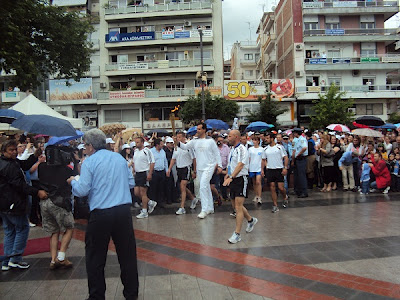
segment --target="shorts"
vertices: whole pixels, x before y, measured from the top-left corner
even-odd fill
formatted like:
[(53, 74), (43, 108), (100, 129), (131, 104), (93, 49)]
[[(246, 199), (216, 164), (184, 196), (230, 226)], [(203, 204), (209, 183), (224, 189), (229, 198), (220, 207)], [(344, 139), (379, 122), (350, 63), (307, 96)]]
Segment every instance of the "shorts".
[(50, 199), (40, 200), (40, 204), (42, 219), (42, 226), (45, 231), (51, 234), (55, 233), (64, 232), (68, 229), (74, 229), (74, 220), (72, 212), (69, 212), (65, 209), (55, 205)]
[(147, 171), (142, 171), (144, 172), (136, 172), (135, 177), (135, 185), (139, 187), (149, 187), (149, 182), (147, 180)]
[(232, 181), (229, 186), (230, 190), (230, 198), (233, 199), (237, 197), (246, 197), (247, 184), (248, 182), (247, 176), (242, 176), (234, 178), (233, 177)]
[(213, 174), (212, 179), (211, 177), (210, 184), (212, 184), (216, 185), (220, 182), (220, 178), (219, 173), (218, 175), (216, 170)]
[(284, 182), (284, 177), (282, 174), (282, 169), (267, 169), (266, 174), (266, 176), (267, 182), (271, 183), (272, 182)]
[(262, 174), (260, 173), (262, 172), (249, 172), (249, 178), (251, 178), (255, 177)]
[(188, 167), (184, 167), (182, 168), (177, 168), (177, 173), (178, 181), (186, 180), (186, 181), (190, 180), (190, 168)]

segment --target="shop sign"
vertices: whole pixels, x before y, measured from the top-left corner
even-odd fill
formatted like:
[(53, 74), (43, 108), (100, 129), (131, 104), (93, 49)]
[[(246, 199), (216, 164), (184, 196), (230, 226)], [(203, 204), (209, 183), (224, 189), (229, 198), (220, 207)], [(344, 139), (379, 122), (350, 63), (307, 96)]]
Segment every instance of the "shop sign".
[(109, 94), (109, 99), (130, 99), (141, 98), (145, 98), (145, 91), (143, 90), (133, 90), (131, 91), (110, 91)]

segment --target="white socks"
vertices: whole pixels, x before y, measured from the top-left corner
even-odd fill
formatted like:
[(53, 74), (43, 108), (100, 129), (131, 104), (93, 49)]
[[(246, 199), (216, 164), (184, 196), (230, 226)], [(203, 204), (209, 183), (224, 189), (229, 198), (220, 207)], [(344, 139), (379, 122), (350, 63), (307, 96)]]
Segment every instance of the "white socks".
[(64, 261), (65, 257), (65, 252), (59, 252), (57, 258), (59, 261)]

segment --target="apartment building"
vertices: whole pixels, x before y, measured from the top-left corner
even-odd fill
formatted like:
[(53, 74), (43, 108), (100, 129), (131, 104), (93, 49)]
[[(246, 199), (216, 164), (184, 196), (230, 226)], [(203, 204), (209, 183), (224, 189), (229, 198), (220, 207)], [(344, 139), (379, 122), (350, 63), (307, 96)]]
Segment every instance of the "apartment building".
[[(207, 87), (222, 87), (224, 78), (224, 66), (222, 40), (222, 5), (220, 0), (109, 0), (80, 0), (68, 1), (58, 0), (58, 5), (67, 6), (78, 1), (85, 2), (87, 13), (96, 16), (93, 25), (95, 29), (91, 36), (95, 51), (91, 57), (92, 65), (85, 79), (89, 83), (92, 95), (91, 99), (71, 99), (65, 100), (50, 96), (49, 105), (68, 116), (90, 119), (90, 127), (101, 126), (108, 123), (122, 123), (131, 128), (140, 128), (145, 132), (155, 128), (171, 129), (170, 115), (172, 110), (176, 111), (186, 98), (199, 92), (202, 88), (196, 76), (201, 67), (200, 31), (202, 35), (204, 71), (207, 75)], [(177, 117), (175, 123), (176, 128), (181, 128), (183, 124)]]
[(264, 12), (264, 13), (256, 32), (258, 36), (257, 41), (260, 46), (260, 58), (257, 63), (257, 67), (259, 76), (258, 79), (268, 79), (277, 78), (276, 65), (276, 49), (275, 45), (276, 37), (276, 28), (275, 17), (274, 12)]
[[(398, 71), (400, 67), (400, 57), (398, 53), (393, 51), (393, 44), (399, 40), (399, 28), (385, 28), (383, 23), (399, 11), (398, 1), (319, 1), (281, 0), (273, 12), (275, 25), (276, 40), (271, 39), (270, 43), (276, 44), (276, 77), (281, 78), (295, 78), (297, 105), (297, 121), (301, 124), (307, 124), (312, 113), (312, 101), (318, 98), (318, 94), (326, 91), (332, 82), (339, 86), (341, 90), (346, 92), (345, 98), (353, 98), (355, 102), (354, 111), (357, 115), (373, 115), (386, 119), (389, 113), (397, 110), (400, 93)], [(270, 19), (266, 17), (264, 23), (265, 27)]]
[(255, 80), (259, 77), (258, 71), (256, 67), (260, 56), (260, 52), (259, 45), (254, 41), (243, 41), (239, 42), (235, 42), (232, 47), (231, 52), (231, 71), (230, 80)]

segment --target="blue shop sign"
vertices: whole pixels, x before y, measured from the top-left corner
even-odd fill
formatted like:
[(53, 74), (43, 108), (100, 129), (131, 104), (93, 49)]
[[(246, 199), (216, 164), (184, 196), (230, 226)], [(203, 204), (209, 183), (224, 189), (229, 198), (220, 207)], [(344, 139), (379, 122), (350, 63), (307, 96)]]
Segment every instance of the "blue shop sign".
[(310, 58), (309, 61), (310, 64), (325, 64), (327, 63), (327, 59), (325, 58)]
[(174, 36), (176, 39), (179, 38), (190, 38), (190, 31), (175, 31)]
[(111, 32), (105, 36), (105, 40), (107, 43), (116, 42), (122, 42), (139, 41), (154, 40), (155, 38), (155, 32), (139, 32), (127, 33)]
[(326, 29), (325, 32), (326, 35), (344, 35), (345, 31), (344, 29)]
[(332, 58), (332, 63), (336, 64), (335, 63), (349, 64), (351, 63), (351, 59), (341, 58)]

